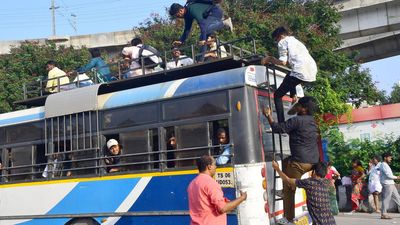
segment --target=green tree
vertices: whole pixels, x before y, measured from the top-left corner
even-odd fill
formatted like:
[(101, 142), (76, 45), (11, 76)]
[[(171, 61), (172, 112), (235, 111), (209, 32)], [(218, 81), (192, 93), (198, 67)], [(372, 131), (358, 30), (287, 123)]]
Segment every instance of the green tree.
[[(235, 33), (225, 32), (219, 32), (219, 39), (224, 40), (230, 40), (245, 36), (251, 36), (257, 41), (258, 52), (277, 55), (277, 48), (270, 34), (276, 27), (284, 25), (290, 29), (295, 36), (304, 42), (317, 62), (319, 69), (317, 81), (312, 88), (307, 89), (309, 95), (313, 95), (320, 101), (322, 113), (331, 113), (335, 115), (340, 115), (349, 111), (349, 107), (344, 104), (350, 99), (356, 99), (355, 104), (360, 104), (363, 100), (373, 103), (380, 100), (382, 96), (373, 83), (368, 70), (362, 70), (359, 64), (354, 59), (356, 54), (348, 55), (342, 52), (332, 51), (340, 46), (339, 29), (337, 25), (341, 17), (340, 13), (332, 6), (328, 0), (315, 1), (245, 0), (224, 0), (223, 6), (225, 13), (233, 19), (235, 29)], [(154, 15), (137, 28), (142, 32), (144, 41), (161, 49), (170, 49), (172, 41), (177, 39), (181, 33), (183, 25), (181, 20), (172, 20), (168, 17), (163, 17), (159, 15)], [(197, 44), (198, 29), (195, 25), (191, 37), (186, 43)], [(251, 43), (242, 43), (243, 47), (251, 47)]]
[[(397, 139), (391, 136), (387, 136), (377, 140), (372, 141), (366, 140), (355, 139), (353, 140), (345, 141), (342, 133), (336, 127), (329, 130), (329, 145), (328, 149), (330, 161), (332, 161), (336, 167), (342, 175), (348, 175), (351, 170), (351, 160), (355, 158), (360, 160), (364, 168), (367, 169), (369, 161), (373, 156), (377, 155), (381, 155), (385, 152), (392, 152), (394, 159), (398, 159), (400, 156), (400, 136)], [(400, 164), (399, 160), (393, 160), (391, 167), (394, 172), (400, 172)]]
[(390, 95), (390, 103), (400, 103), (400, 85), (398, 84), (394, 84), (392, 88), (392, 91)]
[(58, 47), (53, 43), (49, 43), (42, 45), (36, 42), (26, 42), (21, 44), (21, 46), (12, 48), (9, 55), (0, 55), (0, 92), (2, 93), (0, 97), (0, 113), (16, 110), (22, 108), (13, 104), (13, 102), (23, 99), (23, 84), (39, 80), (47, 77), (47, 72), (45, 69), (45, 65), (48, 60), (52, 60), (56, 61), (59, 68), (65, 71), (70, 71), (86, 63), (89, 59), (90, 55), (86, 48), (84, 48), (77, 50), (70, 47), (66, 47), (62, 46)]

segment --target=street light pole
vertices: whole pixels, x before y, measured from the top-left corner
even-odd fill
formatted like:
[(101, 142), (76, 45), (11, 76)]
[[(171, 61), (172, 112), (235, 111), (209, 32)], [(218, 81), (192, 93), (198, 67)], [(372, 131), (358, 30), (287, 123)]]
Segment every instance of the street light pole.
[(51, 5), (50, 10), (52, 10), (52, 35), (55, 36), (56, 36), (56, 26), (55, 22), (56, 24), (55, 17), (55, 10), (60, 7), (55, 7), (55, 1), (53, 0), (51, 0)]

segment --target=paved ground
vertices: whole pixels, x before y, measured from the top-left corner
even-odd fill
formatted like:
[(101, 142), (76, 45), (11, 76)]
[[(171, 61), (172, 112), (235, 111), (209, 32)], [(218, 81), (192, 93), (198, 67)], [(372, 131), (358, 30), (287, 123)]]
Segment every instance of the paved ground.
[(374, 213), (370, 214), (366, 213), (355, 213), (351, 214), (345, 213), (341, 213), (337, 216), (335, 216), (335, 218), (337, 225), (389, 225), (398, 224), (400, 225), (400, 215), (399, 213), (389, 214), (393, 219), (389, 220), (386, 220), (380, 219), (380, 214)]

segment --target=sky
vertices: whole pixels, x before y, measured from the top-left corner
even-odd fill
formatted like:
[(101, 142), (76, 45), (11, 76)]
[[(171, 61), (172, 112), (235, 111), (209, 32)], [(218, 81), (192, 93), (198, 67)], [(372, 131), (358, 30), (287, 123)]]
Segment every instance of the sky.
[[(147, 19), (154, 13), (166, 15), (166, 7), (170, 6), (173, 2), (184, 4), (187, 0), (78, 0), (55, 0), (55, 6), (56, 36), (67, 36), (89, 34), (127, 30), (131, 29)], [(51, 0), (18, 0), (9, 1), (3, 0), (0, 7), (0, 41), (5, 40), (17, 40), (41, 38), (47, 38), (52, 36), (52, 27)], [(362, 67), (370, 69), (373, 79), (379, 89), (390, 93), (394, 84), (400, 81), (400, 71), (394, 65), (400, 65), (400, 56), (393, 57), (364, 64)]]

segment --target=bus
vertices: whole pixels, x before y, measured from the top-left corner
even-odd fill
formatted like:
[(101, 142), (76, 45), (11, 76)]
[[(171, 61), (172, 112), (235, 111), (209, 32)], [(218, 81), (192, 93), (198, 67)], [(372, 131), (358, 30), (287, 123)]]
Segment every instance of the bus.
[[(237, 63), (228, 70), (211, 62), (159, 74), (79, 88), (47, 96), (43, 105), (0, 115), (1, 182), (0, 187), (0, 225), (37, 225), (42, 224), (63, 225), (94, 224), (115, 225), (134, 224), (169, 225), (190, 224), (186, 187), (198, 173), (195, 162), (202, 155), (220, 156), (222, 147), (230, 147), (229, 162), (218, 167), (215, 179), (223, 188), (224, 194), (229, 200), (237, 197), (240, 190), (247, 191), (248, 197), (237, 209), (227, 215), (229, 225), (259, 225), (272, 224), (283, 214), (282, 201), (273, 201), (274, 190), (282, 187), (281, 181), (274, 187), (274, 173), (270, 163), (275, 156), (273, 139), (281, 138), (281, 146), (285, 154), (289, 153), (288, 136), (269, 133), (269, 124), (262, 114), (262, 108), (268, 106), (274, 108), (270, 88), (280, 85), (287, 71), (255, 65), (243, 66)], [(118, 171), (112, 173), (104, 160), (108, 157), (106, 144), (109, 139), (116, 139), (122, 148), (120, 154), (110, 157), (118, 159)], [(296, 190), (296, 215), (303, 216), (306, 197), (304, 191)], [(219, 129), (226, 130), (229, 141), (224, 144), (219, 144), (216, 136)], [(284, 97), (286, 111), (290, 104), (290, 98)], [(204, 73), (206, 68), (213, 68), (214, 72)], [(169, 142), (172, 137), (176, 143), (173, 147)], [(223, 59), (225, 64), (234, 59)]]

